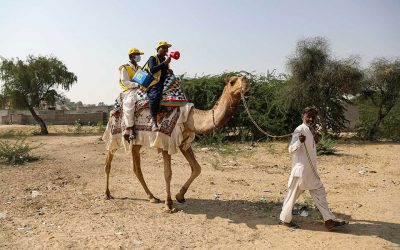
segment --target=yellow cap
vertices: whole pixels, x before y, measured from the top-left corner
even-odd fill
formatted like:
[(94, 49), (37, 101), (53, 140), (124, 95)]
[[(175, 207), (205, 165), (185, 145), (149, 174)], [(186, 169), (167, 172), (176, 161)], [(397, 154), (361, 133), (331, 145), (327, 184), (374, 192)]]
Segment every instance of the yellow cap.
[(167, 46), (168, 48), (172, 46), (172, 45), (163, 40), (159, 41), (156, 47), (156, 49), (157, 51), (159, 47), (162, 46)]
[(134, 54), (138, 54), (143, 55), (144, 53), (140, 51), (138, 50), (140, 49), (135, 48), (131, 48), (130, 50), (129, 48), (128, 55)]

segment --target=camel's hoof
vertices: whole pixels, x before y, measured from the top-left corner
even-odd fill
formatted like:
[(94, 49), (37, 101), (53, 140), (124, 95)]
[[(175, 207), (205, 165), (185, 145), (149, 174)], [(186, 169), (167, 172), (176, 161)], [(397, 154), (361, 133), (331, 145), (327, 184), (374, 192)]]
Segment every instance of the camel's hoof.
[(175, 208), (172, 208), (164, 207), (163, 212), (165, 213), (169, 213), (170, 214), (178, 212), (179, 210)]
[(175, 197), (178, 202), (181, 203), (185, 203), (186, 201), (183, 194), (182, 196), (179, 192)]
[(107, 200), (114, 199), (114, 198), (111, 194), (107, 193), (109, 194), (106, 193), (106, 195), (105, 199)]
[(172, 199), (170, 198), (168, 199), (167, 199), (165, 203), (165, 207), (169, 209), (172, 209), (173, 203)]
[(151, 197), (150, 199), (149, 197), (149, 202), (152, 203), (161, 203), (161, 200), (155, 197)]

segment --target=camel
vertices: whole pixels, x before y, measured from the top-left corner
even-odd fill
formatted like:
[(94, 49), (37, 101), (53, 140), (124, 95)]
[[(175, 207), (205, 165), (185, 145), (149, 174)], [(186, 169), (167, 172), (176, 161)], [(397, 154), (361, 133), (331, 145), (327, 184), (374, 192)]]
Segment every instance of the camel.
[[(241, 88), (245, 94), (249, 89), (249, 83), (245, 76), (233, 76), (226, 79), (228, 80), (221, 96), (211, 110), (201, 110), (194, 108), (191, 109), (187, 120), (184, 124), (184, 128), (183, 135), (186, 130), (200, 134), (208, 134), (225, 125), (233, 115), (241, 102)], [(197, 161), (194, 153), (191, 147), (185, 150), (180, 145), (180, 150), (188, 162), (191, 168), (191, 174), (189, 178), (182, 187), (175, 197), (178, 202), (185, 203), (185, 194), (191, 184), (201, 173), (201, 166)], [(139, 180), (150, 202), (155, 203), (161, 202), (160, 199), (156, 198), (148, 188), (143, 176), (140, 163), (140, 151), (141, 145), (132, 145), (133, 170), (136, 176)], [(172, 174), (171, 165), (171, 155), (166, 151), (162, 151), (164, 166), (164, 174), (166, 185), (166, 189), (165, 210), (172, 211), (173, 201), (172, 203), (170, 186)], [(110, 195), (109, 185), (109, 177), (111, 168), (111, 164), (115, 151), (108, 150), (105, 163), (106, 185), (106, 199), (114, 198)]]

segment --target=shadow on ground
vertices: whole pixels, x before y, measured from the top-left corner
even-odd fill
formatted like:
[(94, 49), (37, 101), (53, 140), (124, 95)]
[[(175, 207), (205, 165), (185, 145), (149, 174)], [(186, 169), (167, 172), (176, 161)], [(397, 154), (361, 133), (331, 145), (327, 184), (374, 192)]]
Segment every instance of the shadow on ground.
[[(258, 225), (262, 225), (266, 226), (277, 225), (279, 221), (279, 215), (282, 206), (282, 202), (270, 202), (266, 203), (253, 201), (241, 200), (217, 200), (195, 199), (188, 199), (185, 205), (177, 204), (176, 207), (189, 214), (205, 214), (207, 219), (222, 218), (229, 220), (229, 223), (245, 224), (251, 228), (256, 229)], [(400, 244), (400, 224), (380, 221), (364, 220), (357, 220), (351, 219), (351, 216), (345, 214), (335, 213), (338, 218), (350, 221), (350, 224), (334, 231), (336, 233), (350, 234), (360, 236), (376, 236), (396, 244)], [(300, 225), (300, 230), (326, 231), (320, 218), (319, 212), (315, 209), (312, 209), (309, 217), (294, 216), (294, 220)]]

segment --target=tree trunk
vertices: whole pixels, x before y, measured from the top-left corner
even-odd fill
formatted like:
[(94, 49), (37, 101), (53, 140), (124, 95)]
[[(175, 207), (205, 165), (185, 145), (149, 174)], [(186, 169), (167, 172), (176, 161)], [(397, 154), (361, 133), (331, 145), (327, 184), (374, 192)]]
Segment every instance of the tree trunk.
[(369, 130), (367, 136), (368, 140), (373, 140), (376, 134), (381, 123), (388, 113), (389, 113), (393, 106), (385, 108), (386, 112), (383, 112), (382, 109), (382, 104), (379, 109), (378, 115), (377, 119)]
[(37, 115), (35, 111), (32, 107), (28, 105), (28, 108), (32, 115), (35, 120), (39, 124), (41, 129), (40, 134), (43, 135), (48, 135), (48, 132), (47, 127), (45, 123), (42, 118), (41, 118)]
[(324, 136), (328, 134), (327, 125), (327, 123), (325, 119), (323, 118), (321, 118), (321, 132)]
[(368, 140), (373, 140), (377, 131), (378, 128), (381, 122), (381, 119), (378, 118), (378, 120), (374, 122), (374, 123), (370, 129), (369, 128), (368, 134), (367, 136)]

